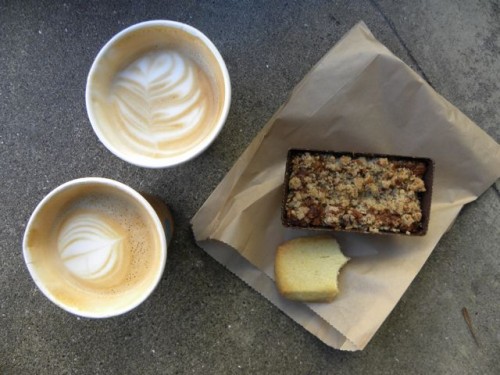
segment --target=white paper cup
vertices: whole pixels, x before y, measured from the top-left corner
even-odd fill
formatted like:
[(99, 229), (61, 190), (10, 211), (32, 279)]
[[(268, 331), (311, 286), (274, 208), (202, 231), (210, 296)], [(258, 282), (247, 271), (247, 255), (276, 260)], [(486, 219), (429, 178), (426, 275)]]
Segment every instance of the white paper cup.
[(23, 241), (24, 258), (28, 269), (37, 286), (49, 300), (70, 313), (91, 318), (104, 318), (123, 314), (138, 306), (150, 295), (160, 281), (165, 267), (167, 255), (167, 243), (174, 227), (167, 207), (157, 200), (151, 205), (146, 198), (131, 188), (119, 182), (109, 179), (89, 177), (69, 181), (50, 192), (38, 205), (29, 219)]
[(142, 167), (157, 168), (169, 167), (188, 161), (201, 153), (215, 140), (226, 120), (231, 102), (231, 91), (229, 75), (225, 64), (217, 48), (203, 33), (188, 25), (174, 21), (157, 20), (140, 23), (129, 27), (115, 35), (99, 52), (89, 72), (86, 88), (86, 106), (89, 119), (98, 138), (113, 154), (128, 162)]

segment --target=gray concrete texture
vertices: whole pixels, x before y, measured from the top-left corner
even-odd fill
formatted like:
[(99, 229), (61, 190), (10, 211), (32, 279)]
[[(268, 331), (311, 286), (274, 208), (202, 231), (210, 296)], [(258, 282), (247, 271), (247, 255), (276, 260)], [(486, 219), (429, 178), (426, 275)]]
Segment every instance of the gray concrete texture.
[[(431, 83), (437, 91), (457, 106), (498, 142), (500, 136), (500, 7), (498, 1), (391, 1), (387, 0), (254, 2), (250, 1), (69, 1), (61, 2), (0, 0), (0, 221), (0, 374), (385, 374), (500, 374), (500, 330), (500, 253), (500, 202), (497, 183), (476, 201), (466, 206), (449, 232), (444, 237), (405, 295), (364, 351), (349, 354), (327, 347), (198, 248), (193, 239), (189, 220), (303, 75), (357, 22), (363, 19), (378, 39)], [(151, 170), (131, 166), (110, 154), (94, 135), (86, 115), (84, 99), (85, 78), (98, 49), (113, 35), (130, 24), (149, 19), (171, 19), (189, 23), (206, 33), (220, 49), (232, 78), (233, 100), (226, 126), (214, 144), (197, 159), (171, 169)], [(21, 243), (24, 228), (33, 209), (46, 193), (65, 181), (84, 176), (105, 176), (159, 196), (171, 205), (177, 226), (165, 273), (158, 288), (146, 302), (128, 314), (113, 319), (89, 320), (70, 315), (49, 302), (36, 288), (23, 262)], [(460, 311), (465, 306), (469, 311), (479, 344), (474, 343)]]

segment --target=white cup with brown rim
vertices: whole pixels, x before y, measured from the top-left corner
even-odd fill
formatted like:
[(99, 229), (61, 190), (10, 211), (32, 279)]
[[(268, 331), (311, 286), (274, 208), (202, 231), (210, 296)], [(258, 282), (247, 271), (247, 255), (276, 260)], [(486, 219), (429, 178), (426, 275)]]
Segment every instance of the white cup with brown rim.
[(163, 20), (154, 20), (133, 25), (120, 32), (107, 42), (97, 55), (88, 75), (86, 90), (86, 104), (88, 116), (95, 132), (100, 140), (113, 154), (126, 161), (138, 166), (153, 168), (169, 167), (188, 161), (203, 152), (214, 140), (222, 129), (228, 114), (231, 98), (230, 79), (224, 60), (215, 46), (203, 33), (191, 26), (179, 22)]

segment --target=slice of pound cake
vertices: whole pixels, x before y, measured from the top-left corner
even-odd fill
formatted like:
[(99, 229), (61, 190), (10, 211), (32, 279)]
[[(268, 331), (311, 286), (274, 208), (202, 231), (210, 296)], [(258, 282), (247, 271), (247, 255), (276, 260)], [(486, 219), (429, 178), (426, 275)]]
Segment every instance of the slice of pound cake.
[(275, 275), (277, 287), (280, 293), (285, 297), (292, 300), (307, 302), (331, 302), (339, 292), (338, 285), (338, 275), (341, 268), (350, 260), (343, 255), (337, 242), (334, 238), (327, 236), (318, 237), (304, 237), (291, 240), (284, 243), (278, 247), (275, 262)]

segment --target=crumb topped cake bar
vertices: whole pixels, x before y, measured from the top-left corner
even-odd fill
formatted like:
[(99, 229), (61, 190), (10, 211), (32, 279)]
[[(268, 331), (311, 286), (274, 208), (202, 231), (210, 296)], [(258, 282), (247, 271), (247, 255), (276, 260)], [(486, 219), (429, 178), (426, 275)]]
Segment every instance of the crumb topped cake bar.
[(285, 201), (284, 218), (289, 225), (300, 227), (326, 227), (339, 230), (353, 230), (371, 232), (386, 232), (411, 234), (419, 231), (422, 227), (422, 215), (421, 198), (426, 189), (423, 177), (427, 166), (421, 161), (404, 159), (400, 160), (383, 157), (368, 157), (336, 156), (326, 153), (303, 152), (292, 154), (287, 190)]

